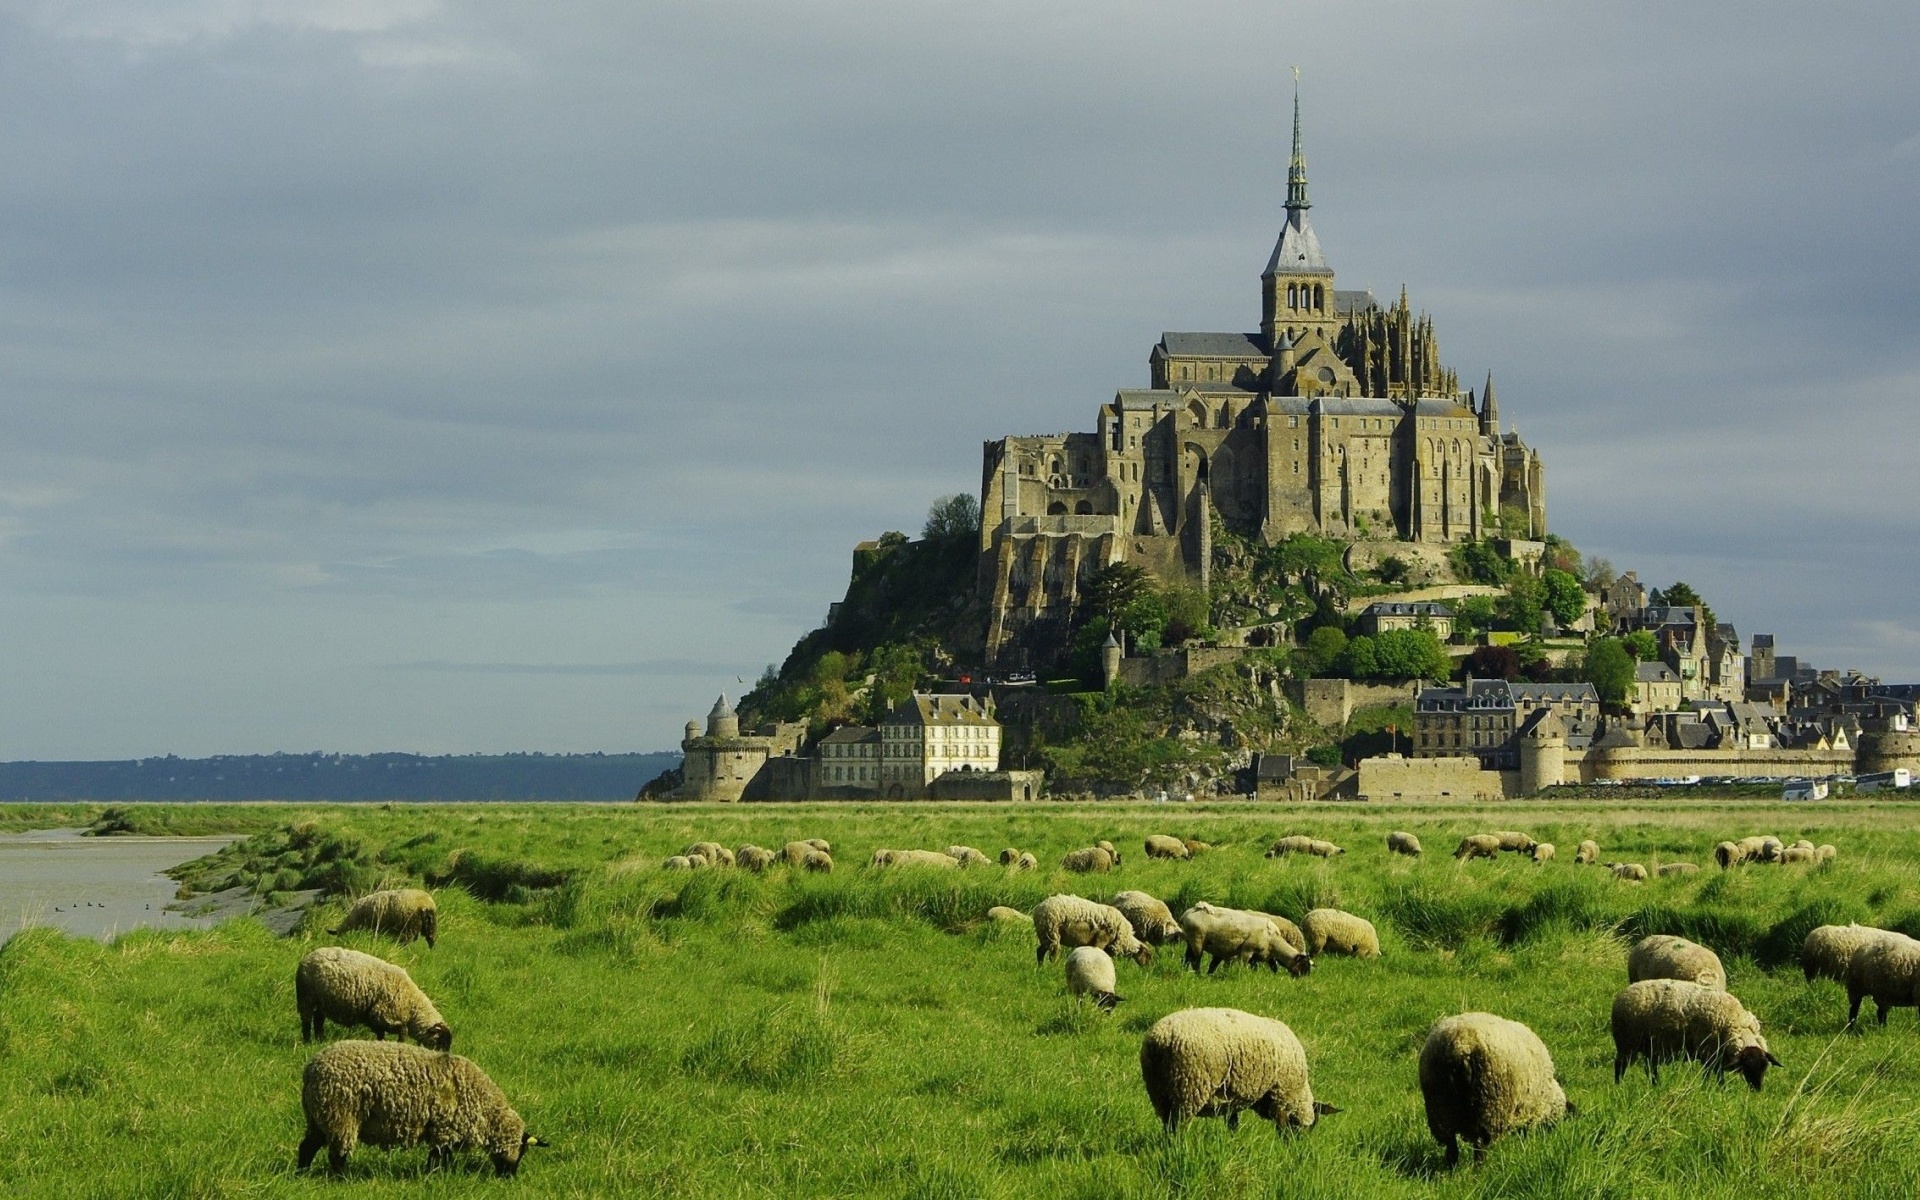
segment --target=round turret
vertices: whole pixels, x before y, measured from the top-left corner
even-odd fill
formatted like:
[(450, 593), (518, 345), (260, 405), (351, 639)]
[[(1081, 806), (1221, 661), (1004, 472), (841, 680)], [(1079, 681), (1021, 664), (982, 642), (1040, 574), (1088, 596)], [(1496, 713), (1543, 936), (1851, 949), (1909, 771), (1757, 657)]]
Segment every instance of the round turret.
[(683, 742), (683, 746), (697, 739), (700, 735), (700, 727), (698, 723), (694, 721), (688, 721), (685, 726), (685, 734)]
[(1521, 734), (1519, 750), (1521, 795), (1532, 795), (1545, 789), (1565, 783), (1566, 730), (1563, 724), (1551, 709), (1547, 709)]
[(707, 736), (718, 738), (737, 738), (739, 734), (739, 719), (734, 710), (728, 705), (725, 695), (721, 694), (709, 714), (707, 728)]
[(1118, 679), (1124, 649), (1111, 631), (1102, 646), (1103, 685), (1111, 688)]

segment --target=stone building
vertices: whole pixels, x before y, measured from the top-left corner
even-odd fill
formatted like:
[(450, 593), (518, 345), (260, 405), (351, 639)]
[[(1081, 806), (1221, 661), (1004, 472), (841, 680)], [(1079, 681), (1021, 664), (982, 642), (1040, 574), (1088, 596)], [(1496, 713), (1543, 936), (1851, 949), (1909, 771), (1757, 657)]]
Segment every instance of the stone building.
[(1428, 601), (1374, 601), (1361, 612), (1358, 619), (1359, 632), (1370, 636), (1395, 630), (1428, 628), (1442, 641), (1450, 640), (1453, 634), (1454, 612), (1444, 603)]
[(1136, 563), (1161, 578), (1207, 582), (1213, 513), (1232, 529), (1272, 541), (1300, 532), (1342, 539), (1388, 539), (1443, 545), (1499, 532), (1502, 511), (1515, 514), (1533, 539), (1546, 534), (1544, 470), (1539, 454), (1502, 425), (1490, 375), (1478, 400), (1442, 362), (1432, 320), (1411, 310), (1405, 295), (1383, 308), (1368, 291), (1341, 290), (1312, 226), (1296, 94), (1293, 150), (1282, 231), (1260, 279), (1261, 319), (1257, 332), (1165, 332), (1149, 354), (1149, 387), (1119, 390), (1098, 412), (1094, 431), (1002, 438), (984, 446), (980, 584), (991, 600), (986, 652), (1000, 659), (1025, 631), (1066, 620), (1086, 579), (1110, 563)]
[(1596, 731), (1600, 715), (1600, 699), (1592, 684), (1534, 684), (1470, 678), (1460, 685), (1423, 688), (1414, 698), (1414, 758), (1476, 757), (1486, 770), (1514, 770), (1520, 766), (1520, 736), (1541, 712), (1552, 711), (1556, 718), (1553, 729), (1561, 754), (1569, 748), (1585, 751)]
[(683, 743), (682, 782), (674, 797), (678, 799), (732, 802), (756, 797), (771, 786), (770, 764), (777, 759), (796, 760), (806, 735), (805, 723), (774, 723), (749, 734), (741, 734), (739, 718), (722, 694), (710, 711), (704, 734), (696, 722), (687, 722)]
[(988, 709), (970, 695), (915, 693), (906, 703), (895, 706), (879, 726), (881, 786), (887, 796), (897, 798), (922, 795), (940, 776), (950, 772), (995, 772), (999, 769), (1001, 726)]

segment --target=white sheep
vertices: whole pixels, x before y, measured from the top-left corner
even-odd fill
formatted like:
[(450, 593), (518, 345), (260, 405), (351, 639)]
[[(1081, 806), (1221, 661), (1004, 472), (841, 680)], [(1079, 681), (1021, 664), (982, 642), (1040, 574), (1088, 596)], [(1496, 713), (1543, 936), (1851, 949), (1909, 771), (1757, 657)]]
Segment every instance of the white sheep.
[(1329, 841), (1318, 839), (1313, 839), (1307, 853), (1316, 857), (1328, 858), (1346, 853), (1345, 849)]
[(1210, 843), (1201, 840), (1191, 839), (1183, 839), (1183, 845), (1191, 855), (1196, 855), (1214, 850), (1214, 846)]
[(1739, 1070), (1753, 1089), (1760, 1090), (1767, 1067), (1780, 1065), (1761, 1034), (1759, 1020), (1734, 997), (1723, 990), (1673, 978), (1654, 978), (1632, 983), (1614, 998), (1610, 1022), (1616, 1048), (1615, 1079), (1618, 1083), (1634, 1058), (1646, 1058), (1650, 1077), (1657, 1081), (1659, 1062), (1681, 1058), (1697, 1060), (1719, 1077), (1729, 1070)]
[(1393, 831), (1387, 835), (1387, 847), (1390, 853), (1412, 857), (1420, 857), (1423, 852), (1419, 839), (1412, 833), (1401, 831)]
[(1661, 877), (1680, 877), (1696, 875), (1700, 871), (1698, 865), (1690, 862), (1673, 862), (1660, 865), (1657, 869), (1656, 874)]
[(426, 1144), (429, 1169), (448, 1165), (456, 1150), (486, 1151), (498, 1176), (513, 1177), (527, 1147), (546, 1144), (529, 1132), (498, 1086), (474, 1063), (463, 1057), (395, 1042), (342, 1041), (320, 1050), (304, 1068), (301, 1099), (307, 1127), (298, 1151), (298, 1170), (306, 1171), (323, 1145), (329, 1150), (329, 1173), (340, 1176), (359, 1143), (389, 1148)]
[(974, 847), (962, 845), (953, 845), (945, 848), (944, 853), (956, 860), (961, 867), (970, 867), (978, 865), (991, 865), (991, 860), (981, 851)]
[(1904, 936), (1875, 939), (1859, 949), (1848, 963), (1846, 981), (1849, 997), (1848, 1026), (1858, 1032), (1857, 1018), (1862, 1000), (1870, 995), (1875, 1002), (1878, 1023), (1884, 1026), (1890, 1009), (1897, 1007), (1920, 1007), (1920, 942)]
[(1079, 946), (1069, 952), (1065, 960), (1065, 977), (1069, 993), (1074, 996), (1087, 995), (1100, 1008), (1110, 1011), (1122, 999), (1116, 995), (1116, 974), (1113, 960), (1102, 950), (1087, 946)]
[(989, 908), (986, 915), (987, 919), (998, 924), (1021, 924), (1031, 927), (1033, 923), (1033, 919), (1031, 915), (1014, 908), (1000, 905)]
[(1540, 842), (1535, 844), (1530, 853), (1531, 860), (1537, 863), (1544, 863), (1550, 861), (1555, 857), (1556, 847), (1551, 843)]
[(1253, 966), (1263, 963), (1276, 973), (1282, 965), (1295, 977), (1307, 975), (1312, 969), (1312, 958), (1290, 942), (1275, 919), (1261, 913), (1222, 908), (1200, 901), (1180, 916), (1179, 923), (1186, 937), (1186, 964), (1197, 973), (1205, 956), (1212, 955), (1207, 973), (1213, 974), (1223, 962), (1234, 961)]
[(834, 868), (834, 863), (831, 857), (827, 852), (816, 849), (810, 849), (802, 858), (799, 865), (803, 870), (819, 873), (831, 873)]
[(1031, 852), (1022, 852), (1012, 868), (1017, 871), (1029, 871), (1037, 869), (1038, 863), (1037, 858)]
[(1496, 859), (1501, 849), (1500, 838), (1489, 834), (1468, 835), (1461, 841), (1453, 855), (1458, 862), (1479, 858)]
[[(872, 865), (883, 865), (893, 867), (931, 867), (945, 869), (958, 869), (962, 864), (957, 857), (942, 851), (908, 850), (877, 851)], [(880, 855), (887, 855), (883, 862)]]
[(1150, 858), (1184, 861), (1191, 859), (1192, 853), (1182, 840), (1170, 836), (1157, 834), (1148, 836), (1144, 843), (1144, 853)]
[(1608, 863), (1608, 868), (1617, 879), (1630, 882), (1644, 882), (1650, 877), (1644, 865), (1635, 863)]
[(334, 935), (352, 931), (369, 931), (390, 936), (403, 943), (419, 938), (425, 940), (429, 948), (435, 947), (437, 935), (437, 909), (433, 896), (424, 890), (407, 888), (380, 890), (364, 896), (352, 905), (338, 926), (327, 932)]
[(382, 1041), (389, 1032), (435, 1050), (447, 1050), (454, 1036), (445, 1020), (404, 968), (367, 954), (340, 947), (323, 947), (306, 954), (297, 965), (295, 981), (296, 1006), (301, 1022), (303, 1042), (323, 1036), (328, 1019), (344, 1027), (364, 1026)]
[(1288, 835), (1275, 842), (1266, 852), (1266, 858), (1282, 857), (1291, 854), (1312, 854), (1315, 839), (1306, 835)]
[(736, 855), (723, 846), (710, 841), (695, 842), (680, 853), (691, 858), (696, 855), (704, 857), (710, 865), (731, 867), (736, 865)]
[(677, 871), (694, 869), (695, 865), (692, 856), (680, 855), (668, 856), (662, 861), (661, 868), (665, 870)]
[(1778, 861), (1783, 865), (1792, 864), (1810, 865), (1818, 861), (1817, 852), (1813, 847), (1790, 846), (1784, 848)]
[(1491, 1142), (1509, 1132), (1551, 1124), (1574, 1111), (1557, 1079), (1553, 1061), (1543, 1042), (1527, 1026), (1489, 1013), (1473, 1012), (1445, 1018), (1433, 1025), (1419, 1057), (1419, 1077), (1430, 1132), (1445, 1149), (1448, 1165), (1458, 1162), (1460, 1138), (1468, 1141), (1478, 1162)]
[(1878, 941), (1898, 939), (1905, 936), (1894, 932), (1856, 924), (1843, 926), (1825, 925), (1810, 931), (1803, 943), (1801, 958), (1805, 979), (1810, 982), (1817, 977), (1826, 978), (1842, 984), (1846, 983), (1848, 967), (1853, 957), (1866, 946)]
[(1182, 929), (1167, 906), (1163, 902), (1146, 892), (1131, 890), (1117, 893), (1110, 904), (1126, 917), (1141, 941), (1158, 946), (1179, 940), (1183, 937)]
[(1676, 935), (1656, 934), (1641, 938), (1629, 951), (1627, 963), (1629, 983), (1657, 979), (1681, 980), (1724, 991), (1727, 983), (1725, 970), (1718, 956), (1708, 948)]
[(1066, 870), (1076, 873), (1106, 873), (1118, 864), (1118, 857), (1101, 846), (1096, 846), (1074, 850), (1063, 856), (1062, 865)]
[(1115, 908), (1076, 896), (1057, 894), (1042, 901), (1032, 911), (1037, 944), (1036, 961), (1042, 964), (1065, 947), (1089, 946), (1107, 951), (1115, 957), (1131, 957), (1144, 967), (1152, 961), (1153, 948), (1139, 940), (1126, 917)]
[(1534, 839), (1526, 833), (1515, 831), (1495, 831), (1490, 835), (1498, 840), (1500, 849), (1506, 852), (1531, 853), (1536, 843)]
[(1747, 853), (1740, 843), (1732, 841), (1722, 841), (1716, 845), (1713, 856), (1718, 866), (1724, 871), (1747, 861)]
[(1574, 862), (1579, 865), (1591, 865), (1597, 863), (1600, 855), (1600, 849), (1596, 841), (1588, 839), (1580, 842), (1577, 847)]
[(1009, 847), (1003, 849), (998, 856), (998, 860), (1001, 865), (1010, 867), (1016, 864), (1022, 853), (1018, 848)]
[(1301, 923), (1308, 953), (1316, 957), (1325, 953), (1344, 954), (1359, 958), (1378, 958), (1380, 953), (1377, 931), (1370, 922), (1353, 914), (1330, 908), (1319, 908), (1307, 912)]
[(1822, 844), (1816, 848), (1816, 862), (1823, 863), (1833, 861), (1837, 856), (1837, 847), (1831, 844)]
[(1229, 1129), (1237, 1128), (1239, 1112), (1248, 1108), (1280, 1130), (1312, 1127), (1321, 1116), (1340, 1111), (1313, 1099), (1305, 1053), (1293, 1031), (1279, 1021), (1233, 1009), (1201, 1008), (1178, 1011), (1157, 1021), (1144, 1036), (1140, 1057), (1142, 1077), (1150, 1100), (1166, 1131), (1172, 1132), (1194, 1117), (1225, 1116)]
[(763, 873), (772, 867), (778, 861), (778, 857), (773, 851), (751, 844), (745, 844), (735, 849), (735, 865), (754, 873)]

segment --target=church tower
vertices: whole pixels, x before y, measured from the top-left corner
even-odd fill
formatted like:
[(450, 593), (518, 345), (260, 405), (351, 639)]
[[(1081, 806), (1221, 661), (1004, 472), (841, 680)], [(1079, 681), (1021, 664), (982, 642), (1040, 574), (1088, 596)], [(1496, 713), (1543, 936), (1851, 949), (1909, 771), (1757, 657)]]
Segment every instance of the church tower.
[(1310, 223), (1306, 168), (1302, 144), (1298, 76), (1296, 67), (1292, 153), (1289, 169), (1286, 220), (1273, 253), (1262, 276), (1262, 334), (1269, 349), (1277, 345), (1279, 333), (1286, 332), (1295, 344), (1310, 330), (1331, 340), (1338, 326), (1334, 290), (1334, 273), (1328, 265)]

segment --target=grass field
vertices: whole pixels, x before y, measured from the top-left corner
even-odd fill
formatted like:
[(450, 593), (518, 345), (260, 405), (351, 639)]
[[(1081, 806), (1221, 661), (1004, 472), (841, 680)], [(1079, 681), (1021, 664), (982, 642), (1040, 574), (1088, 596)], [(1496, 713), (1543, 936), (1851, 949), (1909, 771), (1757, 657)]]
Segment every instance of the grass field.
[[(552, 1148), (531, 1150), (517, 1181), (495, 1182), (481, 1158), (426, 1176), (423, 1151), (360, 1150), (346, 1183), (293, 1174), (302, 1063), (292, 973), (338, 906), (314, 914), (309, 934), (276, 940), (249, 920), (198, 933), (129, 933), (110, 947), (30, 930), (0, 949), (0, 1183), (10, 1195), (95, 1197), (528, 1196), (1238, 1197), (1243, 1196), (1905, 1196), (1920, 1193), (1920, 1039), (1911, 1010), (1857, 1038), (1844, 1033), (1844, 990), (1803, 981), (1794, 954), (1813, 924), (1854, 919), (1920, 931), (1920, 805), (1808, 806), (1693, 800), (1685, 806), (1196, 808), (818, 805), (643, 808), (598, 806), (181, 807), (134, 810), (142, 829), (255, 832), (305, 820), (366, 844), (391, 878), (441, 872), (455, 852), (484, 855), (497, 881), (567, 874), (562, 887), (442, 887), (439, 948), (345, 939), (406, 965), (456, 1029), (455, 1050), (479, 1061)], [(1121, 887), (1286, 913), (1333, 903), (1373, 919), (1385, 946), (1378, 962), (1322, 958), (1308, 979), (1233, 969), (1195, 977), (1170, 947), (1147, 969), (1120, 963), (1121, 1008), (1111, 1016), (1064, 998), (1059, 964), (1035, 967), (1030, 933), (985, 927), (980, 918), (996, 902), (1024, 908), (1058, 890), (1104, 898)], [(1306, 1044), (1316, 1096), (1345, 1110), (1309, 1133), (1281, 1137), (1259, 1122), (1198, 1121), (1173, 1138), (1158, 1127), (1137, 1074), (1140, 1035), (1160, 1015), (1199, 1004), (1238, 1007), (1286, 1020)], [(1613, 1084), (1607, 1014), (1630, 938), (1664, 930), (1715, 946), (1783, 1063), (1757, 1095), (1736, 1079), (1719, 1086), (1682, 1067)], [(1548, 1044), (1579, 1115), (1552, 1129), (1497, 1143), (1483, 1166), (1448, 1171), (1424, 1124), (1414, 1060), (1432, 1021), (1463, 1010), (1489, 1010), (1529, 1023)], [(806, 836), (832, 841), (834, 875), (660, 872), (657, 862), (695, 839), (775, 845)], [(1040, 872), (870, 871), (863, 864), (876, 846), (938, 848), (953, 843), (1034, 850)], [(1821, 867), (1713, 869), (1711, 845), (1752, 832), (1836, 843), (1840, 859)], [(1560, 846), (1559, 861), (1455, 864), (1447, 854), (1461, 835), (1520, 828)], [(1574, 844), (1591, 835), (1609, 860), (1701, 862), (1700, 876), (1632, 885), (1570, 862)], [(1062, 853), (1104, 836), (1126, 853), (1113, 876), (1069, 876), (1053, 868)], [(1330, 861), (1265, 860), (1264, 846), (1291, 831), (1332, 838), (1349, 852)], [(1148, 862), (1138, 848), (1153, 831), (1202, 838), (1222, 847), (1190, 864)], [(97, 809), (0, 809), (0, 829), (87, 823)], [(1387, 830), (1415, 831), (1428, 857), (1389, 859)]]

